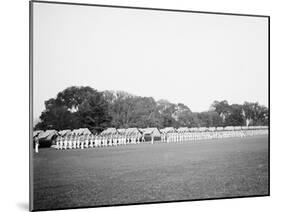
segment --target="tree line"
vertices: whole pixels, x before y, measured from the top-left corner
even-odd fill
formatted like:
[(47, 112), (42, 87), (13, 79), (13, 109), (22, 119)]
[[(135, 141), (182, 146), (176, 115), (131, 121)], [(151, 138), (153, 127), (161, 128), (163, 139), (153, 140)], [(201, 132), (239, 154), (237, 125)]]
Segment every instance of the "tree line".
[(213, 102), (208, 110), (203, 112), (192, 112), (189, 107), (182, 103), (175, 104), (165, 100), (156, 101), (153, 97), (144, 97), (133, 95), (123, 91), (105, 91), (101, 92), (88, 86), (82, 87), (72, 86), (58, 93), (56, 97), (45, 101), (45, 109), (40, 116), (40, 120), (35, 126), (35, 130), (42, 130), (53, 129), (60, 130), (67, 129), (88, 128), (92, 131), (99, 132), (108, 127), (123, 128), (136, 127), (140, 128), (151, 127), (156, 127), (160, 128), (169, 127), (216, 127), (221, 126), (268, 125), (269, 114), (267, 107), (263, 106), (256, 102), (244, 102), (244, 104), (229, 104), (227, 100)]

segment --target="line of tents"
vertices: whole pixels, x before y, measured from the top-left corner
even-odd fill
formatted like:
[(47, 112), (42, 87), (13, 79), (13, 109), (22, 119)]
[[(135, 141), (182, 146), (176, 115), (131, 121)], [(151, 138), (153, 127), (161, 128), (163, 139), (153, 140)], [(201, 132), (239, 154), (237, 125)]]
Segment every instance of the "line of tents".
[[(263, 130), (267, 130), (269, 126), (227, 126), (225, 127), (209, 127), (211, 128), (203, 127), (194, 128), (182, 127), (179, 128), (167, 127), (159, 130), (158, 128), (129, 128), (125, 129), (125, 128), (120, 129), (112, 128), (108, 128), (102, 131), (98, 136), (112, 136), (114, 135), (127, 136), (129, 137), (132, 136), (138, 137), (143, 136), (145, 141), (150, 141), (151, 139), (160, 140), (162, 135), (170, 133), (180, 133), (211, 132), (234, 131)], [(80, 136), (94, 134), (87, 128), (78, 128), (80, 129), (68, 130), (63, 130), (59, 131), (55, 130), (45, 130), (47, 131), (38, 130), (33, 132), (33, 140), (38, 139), (41, 147), (49, 147), (54, 144), (56, 138), (59, 136), (63, 137), (71, 135), (76, 135)]]

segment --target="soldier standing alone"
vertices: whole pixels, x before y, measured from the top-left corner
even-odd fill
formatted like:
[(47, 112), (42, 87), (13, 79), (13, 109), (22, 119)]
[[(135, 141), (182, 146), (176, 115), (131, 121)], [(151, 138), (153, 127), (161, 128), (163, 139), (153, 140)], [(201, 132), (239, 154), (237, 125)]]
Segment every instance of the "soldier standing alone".
[(39, 151), (39, 139), (37, 135), (35, 138), (35, 153), (38, 153)]

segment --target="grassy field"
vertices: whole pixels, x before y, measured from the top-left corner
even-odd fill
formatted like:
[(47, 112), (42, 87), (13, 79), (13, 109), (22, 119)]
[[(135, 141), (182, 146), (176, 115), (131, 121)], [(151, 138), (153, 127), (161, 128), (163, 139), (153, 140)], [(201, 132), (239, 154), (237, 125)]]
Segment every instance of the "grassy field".
[(218, 140), (163, 144), (144, 144), (92, 149), (59, 151), (54, 149), (40, 149), (40, 153), (34, 155), (34, 209), (53, 209), (75, 207), (95, 206), (121, 204), (165, 201), (242, 196), (263, 195), (268, 195), (268, 136), (257, 136), (240, 139), (236, 138)]

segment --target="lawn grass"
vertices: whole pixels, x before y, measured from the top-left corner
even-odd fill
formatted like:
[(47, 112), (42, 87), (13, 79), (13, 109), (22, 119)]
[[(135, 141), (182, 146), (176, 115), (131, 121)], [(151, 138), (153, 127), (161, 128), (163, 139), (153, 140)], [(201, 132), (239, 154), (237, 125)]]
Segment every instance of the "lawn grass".
[(40, 154), (34, 154), (34, 210), (92, 206), (138, 203), (166, 201), (245, 196), (260, 195), (268, 195), (268, 136), (256, 136), (241, 139), (237, 138), (179, 143), (146, 144), (78, 150), (70, 150), (40, 149)]

